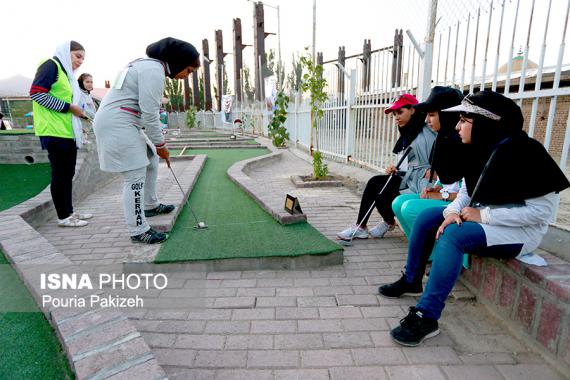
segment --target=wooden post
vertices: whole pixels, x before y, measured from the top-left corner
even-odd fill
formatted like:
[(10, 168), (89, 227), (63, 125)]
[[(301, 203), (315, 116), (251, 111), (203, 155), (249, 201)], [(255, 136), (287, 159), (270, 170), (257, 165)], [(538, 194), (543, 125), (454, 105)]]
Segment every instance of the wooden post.
[(363, 91), (368, 91), (370, 86), (371, 74), (371, 42), (368, 38), (368, 40), (364, 40), (363, 50), (362, 81)]
[(259, 101), (264, 100), (264, 80), (263, 69), (266, 65), (265, 48), (264, 41), (265, 37), (264, 24), (264, 17), (263, 2), (258, 2), (254, 4), (254, 54), (255, 70), (254, 74), (255, 82), (255, 99)]
[[(337, 72), (337, 85), (338, 91), (340, 98), (344, 94), (345, 80), (345, 74), (341, 71), (343, 70), (338, 69)], [(338, 52), (338, 64), (341, 65), (344, 69), (346, 60), (345, 57), (345, 46), (340, 46)]]
[(401, 85), (402, 65), (403, 36), (403, 31), (396, 29), (394, 39), (393, 52), (392, 75), (392, 87), (397, 87)]
[(203, 54), (204, 62), (203, 66), (204, 70), (203, 69), (204, 81), (203, 79), (204, 87), (204, 95), (205, 99), (204, 101), (205, 111), (212, 110), (212, 99), (211, 95), (210, 74), (210, 62), (209, 53), (208, 40), (204, 38), (202, 42), (203, 48)]
[(193, 102), (194, 106), (198, 111), (200, 108), (200, 97), (199, 84), (198, 73), (199, 72), (195, 71), (192, 74), (192, 84)]
[(245, 46), (243, 44), (242, 39), (241, 18), (237, 18), (233, 20), (233, 46), (234, 68), (234, 91), (236, 95), (236, 100), (241, 103), (242, 99), (242, 80), (241, 76), (242, 74), (243, 64), (242, 53)]
[(187, 111), (190, 106), (190, 86), (188, 77), (185, 77), (183, 81), (184, 85), (184, 110)]
[(218, 92), (216, 100), (217, 104), (217, 110), (220, 111), (222, 110), (221, 104), (224, 90), (223, 85), (224, 73), (223, 75), (224, 62), (223, 43), (223, 39), (222, 30), (215, 30), (216, 50), (216, 69), (217, 77), (216, 75), (217, 86)]

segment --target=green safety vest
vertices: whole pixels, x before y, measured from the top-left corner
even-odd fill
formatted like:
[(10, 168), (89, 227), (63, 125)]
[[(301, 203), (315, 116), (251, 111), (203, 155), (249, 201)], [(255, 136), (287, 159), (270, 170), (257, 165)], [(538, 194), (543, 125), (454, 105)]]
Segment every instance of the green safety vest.
[[(48, 109), (34, 101), (33, 104), (33, 113), (35, 136), (48, 136), (64, 138), (74, 138), (72, 123), (72, 112), (63, 113)], [(58, 74), (56, 82), (52, 84), (49, 94), (60, 100), (64, 101), (68, 103), (72, 103), (73, 90), (66, 74), (57, 60), (53, 59), (51, 60), (56, 63), (58, 70)]]

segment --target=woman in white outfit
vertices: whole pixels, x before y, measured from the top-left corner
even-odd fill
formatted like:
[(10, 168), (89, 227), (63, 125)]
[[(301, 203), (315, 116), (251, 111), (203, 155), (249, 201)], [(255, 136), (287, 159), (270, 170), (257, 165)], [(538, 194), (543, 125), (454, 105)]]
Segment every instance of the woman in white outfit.
[(166, 76), (177, 79), (184, 79), (199, 66), (199, 53), (192, 44), (169, 37), (149, 45), (146, 50), (148, 58), (138, 59), (128, 64), (120, 73), (112, 88), (103, 100), (95, 118), (94, 125), (101, 170), (109, 172), (121, 172), (124, 178), (123, 199), (124, 209), (128, 230), (132, 241), (150, 244), (161, 243), (167, 239), (168, 235), (152, 230), (145, 218), (174, 211), (174, 206), (160, 203), (156, 191), (157, 170), (159, 157), (165, 159), (169, 165), (169, 154), (160, 125), (159, 112)]

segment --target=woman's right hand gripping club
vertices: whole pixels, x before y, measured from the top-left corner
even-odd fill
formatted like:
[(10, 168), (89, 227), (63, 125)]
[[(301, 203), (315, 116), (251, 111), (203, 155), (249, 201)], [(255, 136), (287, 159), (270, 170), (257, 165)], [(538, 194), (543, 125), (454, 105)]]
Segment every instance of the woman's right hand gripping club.
[(169, 151), (166, 146), (162, 146), (164, 147), (158, 147), (156, 148), (157, 154), (158, 156), (166, 161), (168, 168), (172, 167), (170, 166)]

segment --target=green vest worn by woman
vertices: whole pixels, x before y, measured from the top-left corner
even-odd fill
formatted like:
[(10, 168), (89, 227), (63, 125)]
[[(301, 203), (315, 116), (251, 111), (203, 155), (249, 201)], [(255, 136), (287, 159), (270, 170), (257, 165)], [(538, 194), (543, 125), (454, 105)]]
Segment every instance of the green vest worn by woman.
[[(63, 113), (51, 110), (33, 101), (33, 113), (35, 136), (48, 136), (64, 138), (74, 138), (72, 123), (72, 112)], [(57, 60), (53, 59), (51, 60), (56, 63), (58, 69), (58, 73), (56, 82), (52, 84), (49, 94), (60, 100), (68, 103), (72, 103), (72, 99), (73, 93), (71, 85), (66, 74)]]

